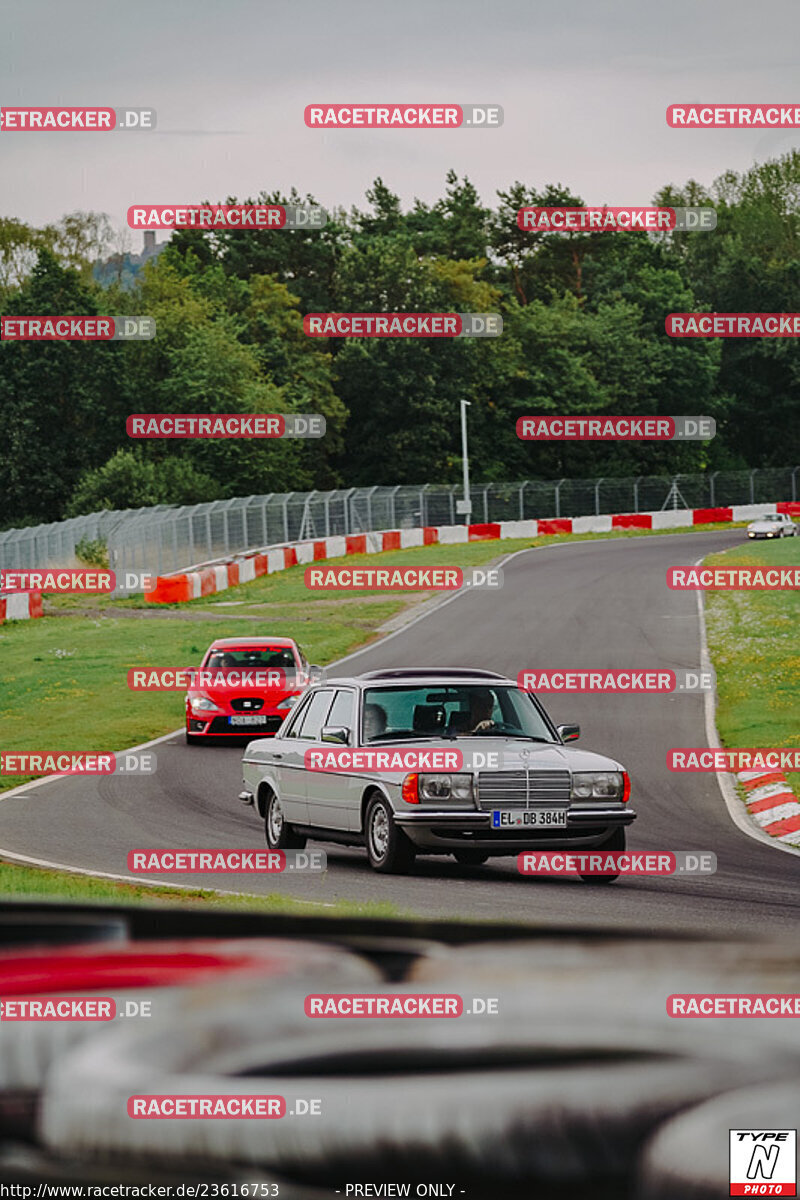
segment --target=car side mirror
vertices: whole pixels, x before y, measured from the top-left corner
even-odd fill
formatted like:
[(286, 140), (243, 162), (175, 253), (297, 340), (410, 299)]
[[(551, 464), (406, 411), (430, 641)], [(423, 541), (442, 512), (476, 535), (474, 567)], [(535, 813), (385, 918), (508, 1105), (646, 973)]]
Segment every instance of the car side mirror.
[(579, 740), (580, 734), (580, 726), (576, 724), (565, 724), (557, 726), (557, 731), (563, 743)]
[(321, 732), (321, 740), (325, 742), (331, 742), (341, 744), (348, 745), (350, 740), (350, 731), (347, 727), (325, 726)]

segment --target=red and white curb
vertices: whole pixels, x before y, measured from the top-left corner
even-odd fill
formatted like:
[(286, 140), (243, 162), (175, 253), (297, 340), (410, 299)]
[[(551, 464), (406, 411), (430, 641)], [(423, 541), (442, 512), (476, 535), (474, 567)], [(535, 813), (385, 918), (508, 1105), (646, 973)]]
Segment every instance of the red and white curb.
[(739, 506), (561, 518), (520, 520), (468, 525), (425, 527), (329, 537), (269, 547), (253, 554), (238, 556), (228, 561), (157, 578), (155, 589), (145, 594), (145, 601), (152, 603), (179, 603), (207, 596), (294, 566), (348, 556), (385, 552), (433, 544), (449, 544), (566, 534), (603, 533), (619, 529), (665, 530), (714, 523), (738, 522), (777, 512), (800, 515), (800, 501)]
[(800, 847), (800, 804), (782, 771), (738, 771), (737, 778), (745, 792), (745, 804), (751, 819), (769, 836), (789, 845)]
[(10, 593), (0, 596), (0, 625), (5, 621), (16, 620), (23, 620), (42, 616), (42, 594), (38, 592), (24, 592), (20, 593)]

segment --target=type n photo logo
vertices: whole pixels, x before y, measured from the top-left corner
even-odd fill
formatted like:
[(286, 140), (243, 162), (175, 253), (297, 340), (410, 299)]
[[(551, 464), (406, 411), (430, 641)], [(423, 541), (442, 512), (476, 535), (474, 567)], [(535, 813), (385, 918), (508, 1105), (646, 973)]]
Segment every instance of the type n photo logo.
[(746, 1130), (730, 1130), (729, 1179), (731, 1196), (767, 1196), (796, 1197), (796, 1129), (756, 1130)]

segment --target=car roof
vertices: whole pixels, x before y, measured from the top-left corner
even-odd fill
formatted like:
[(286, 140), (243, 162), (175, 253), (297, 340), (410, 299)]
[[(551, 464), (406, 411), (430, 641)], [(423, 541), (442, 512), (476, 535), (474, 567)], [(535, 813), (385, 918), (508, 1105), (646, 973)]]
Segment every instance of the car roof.
[(246, 637), (217, 639), (210, 644), (209, 649), (234, 648), (256, 648), (263, 647), (268, 644), (280, 648), (293, 648), (296, 644), (293, 640), (283, 637), (273, 637), (266, 635), (259, 637)]
[(472, 684), (486, 686), (493, 682), (508, 686), (518, 687), (516, 681), (494, 672), (461, 668), (408, 668), (406, 669), (389, 669), (364, 673), (360, 676), (329, 678), (326, 682), (327, 686), (349, 685), (363, 689), (378, 687), (389, 687), (402, 685), (441, 686), (445, 684), (458, 685)]

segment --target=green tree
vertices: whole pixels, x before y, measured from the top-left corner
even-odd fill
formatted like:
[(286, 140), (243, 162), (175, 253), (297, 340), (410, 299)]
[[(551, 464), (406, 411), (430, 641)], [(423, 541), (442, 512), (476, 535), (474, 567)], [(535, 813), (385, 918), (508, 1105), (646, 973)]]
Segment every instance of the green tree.
[[(60, 518), (65, 500), (84, 471), (102, 462), (114, 449), (124, 428), (125, 405), (120, 384), (123, 360), (121, 344), (96, 342), (48, 342), (4, 341), (0, 344), (3, 366), (0, 376), (0, 499), (5, 517), (50, 521)], [(40, 251), (36, 266), (20, 288), (6, 297), (1, 309), (8, 315), (95, 315), (101, 310), (97, 290), (81, 282), (76, 272), (62, 267), (49, 251)]]

